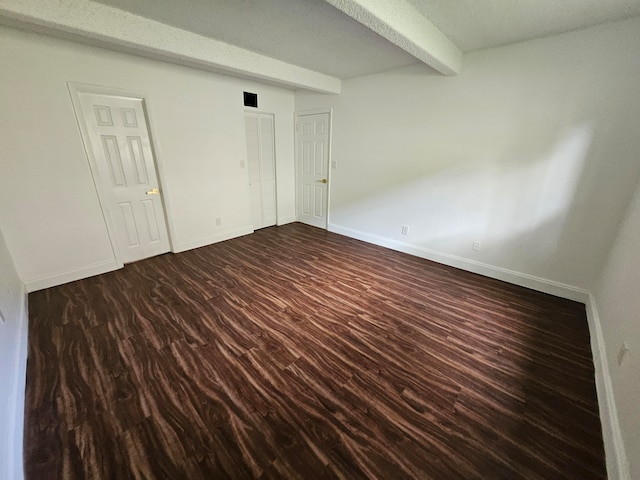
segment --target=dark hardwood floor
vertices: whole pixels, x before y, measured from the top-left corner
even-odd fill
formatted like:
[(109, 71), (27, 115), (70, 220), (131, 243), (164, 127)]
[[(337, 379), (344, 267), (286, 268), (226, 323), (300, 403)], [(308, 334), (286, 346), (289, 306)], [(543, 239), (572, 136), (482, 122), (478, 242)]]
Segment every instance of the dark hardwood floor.
[(486, 278), (298, 224), (293, 224), (176, 255), (169, 254), (128, 265), (122, 270), (31, 294), (25, 438), (26, 479), (356, 479), (605, 479), (606, 475), (587, 324), (583, 305)]

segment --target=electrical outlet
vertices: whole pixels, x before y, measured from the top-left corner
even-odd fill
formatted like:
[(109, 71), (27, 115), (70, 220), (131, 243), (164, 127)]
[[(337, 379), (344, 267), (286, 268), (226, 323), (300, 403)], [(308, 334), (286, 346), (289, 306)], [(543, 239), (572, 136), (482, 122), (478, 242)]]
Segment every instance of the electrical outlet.
[(475, 251), (479, 251), (480, 249), (480, 242), (478, 241), (474, 241), (472, 244), (472, 250)]
[(337, 169), (337, 161), (333, 160), (331, 161), (332, 169)]
[(0, 324), (6, 323), (5, 322), (5, 318), (3, 313), (0, 309)]
[(408, 235), (409, 231), (409, 226), (407, 225), (403, 225), (401, 231), (402, 235)]
[(222, 220), (221, 217), (217, 217), (215, 221), (216, 221), (216, 226), (220, 226), (222, 224)]
[(243, 169), (245, 168), (245, 163), (244, 161), (240, 161), (240, 168)]
[(617, 357), (618, 365), (621, 366), (625, 360), (630, 350), (628, 344), (625, 340), (620, 348)]

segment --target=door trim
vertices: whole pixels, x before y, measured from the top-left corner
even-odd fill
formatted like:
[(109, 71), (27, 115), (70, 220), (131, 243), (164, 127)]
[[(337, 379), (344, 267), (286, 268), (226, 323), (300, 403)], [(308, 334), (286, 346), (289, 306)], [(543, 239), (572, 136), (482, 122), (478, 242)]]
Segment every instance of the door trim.
[(169, 245), (171, 252), (175, 252), (174, 245), (174, 225), (170, 214), (170, 210), (165, 188), (167, 184), (161, 162), (158, 148), (155, 140), (156, 136), (150, 120), (149, 96), (142, 93), (116, 88), (70, 82), (67, 83), (79, 131), (81, 140), (90, 169), (94, 186), (98, 199), (116, 263), (118, 268), (123, 268), (124, 264), (122, 256), (118, 246), (115, 227), (112, 222), (111, 217), (107, 214), (108, 208), (106, 201), (106, 196), (99, 178), (97, 164), (91, 146), (87, 144), (85, 139), (90, 138), (81, 104), (80, 95), (82, 93), (134, 99), (141, 100), (155, 165), (158, 182), (160, 189), (160, 197), (163, 207)]
[(332, 183), (332, 140), (333, 136), (332, 132), (333, 120), (332, 122), (333, 112), (333, 108), (321, 108), (317, 109), (298, 111), (294, 113), (294, 141), (295, 147), (294, 160), (295, 182), (295, 204), (296, 220), (299, 221), (299, 208), (298, 210), (300, 192), (299, 191), (299, 153), (298, 144), (299, 134), (297, 126), (300, 117), (319, 114), (328, 114), (329, 119), (328, 130), (328, 154), (327, 177), (328, 184), (327, 187), (327, 198), (326, 221), (325, 230), (327, 230), (330, 223), (331, 185)]

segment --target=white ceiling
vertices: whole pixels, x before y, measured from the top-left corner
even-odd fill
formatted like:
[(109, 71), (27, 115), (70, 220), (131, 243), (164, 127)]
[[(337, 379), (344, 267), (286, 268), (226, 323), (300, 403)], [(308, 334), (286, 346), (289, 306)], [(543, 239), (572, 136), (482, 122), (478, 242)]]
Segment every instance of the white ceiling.
[(322, 0), (171, 0), (94, 0), (100, 3), (121, 9), (157, 21), (250, 50), (283, 61), (339, 78), (349, 78), (418, 63), (417, 59), (389, 42), (359, 23)]
[[(327, 3), (318, 0), (94, 0), (101, 3), (176, 27), (229, 43), (280, 60), (343, 79), (387, 70), (416, 63), (415, 58)], [(464, 52), (472, 51), (550, 35), (640, 14), (640, 0), (405, 0), (426, 17)]]
[(640, 14), (640, 0), (405, 0), (424, 15), (464, 52), (498, 46), (569, 31), (611, 21), (619, 20)]
[(559, 33), (640, 14), (640, 0), (0, 0), (0, 24), (35, 30), (44, 33), (203, 69), (271, 82), (293, 88), (303, 88), (328, 93), (339, 93), (342, 79), (384, 71), (422, 61), (444, 75), (456, 75), (463, 60), (462, 53)]

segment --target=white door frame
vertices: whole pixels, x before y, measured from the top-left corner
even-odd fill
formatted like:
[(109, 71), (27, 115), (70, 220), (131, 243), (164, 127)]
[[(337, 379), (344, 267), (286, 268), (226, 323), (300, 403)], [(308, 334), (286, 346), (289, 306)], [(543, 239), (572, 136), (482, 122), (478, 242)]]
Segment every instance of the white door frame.
[(294, 113), (294, 142), (295, 152), (294, 156), (295, 178), (295, 199), (296, 219), (299, 220), (299, 208), (298, 210), (300, 192), (299, 191), (299, 163), (300, 159), (298, 146), (299, 134), (297, 126), (298, 125), (299, 117), (318, 114), (328, 114), (329, 119), (328, 132), (328, 145), (327, 186), (327, 194), (326, 225), (325, 230), (329, 230), (330, 218), (331, 186), (331, 180), (333, 167), (332, 154), (332, 118), (333, 108), (321, 108), (317, 109), (298, 111)]
[(91, 146), (86, 144), (85, 138), (90, 138), (85, 117), (83, 111), (80, 98), (81, 93), (130, 98), (142, 101), (143, 108), (157, 176), (167, 229), (170, 251), (174, 252), (174, 236), (175, 228), (170, 214), (170, 210), (167, 198), (165, 185), (167, 185), (155, 138), (157, 138), (151, 124), (150, 117), (149, 96), (143, 93), (115, 88), (71, 82), (67, 82), (68, 87), (76, 118), (76, 122), (79, 128), (81, 139), (90, 168), (94, 185), (101, 209), (106, 228), (108, 233), (117, 267), (121, 269), (124, 265), (123, 258), (118, 246), (115, 226), (108, 214), (108, 207), (105, 199), (107, 198), (99, 178), (97, 163)]

